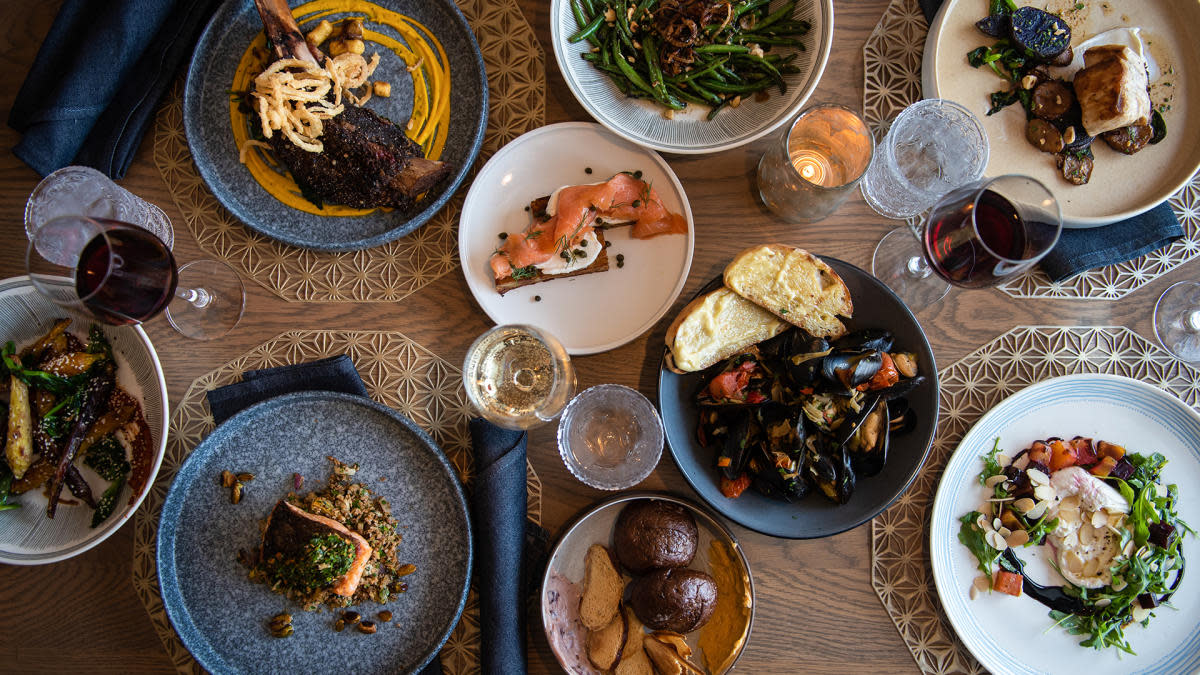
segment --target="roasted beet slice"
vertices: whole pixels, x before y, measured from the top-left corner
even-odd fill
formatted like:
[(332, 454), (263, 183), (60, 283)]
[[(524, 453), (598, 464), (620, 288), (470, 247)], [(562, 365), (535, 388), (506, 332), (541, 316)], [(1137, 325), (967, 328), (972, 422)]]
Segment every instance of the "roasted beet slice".
[(1176, 530), (1174, 526), (1163, 521), (1157, 523), (1153, 523), (1148, 526), (1149, 534), (1148, 541), (1162, 548), (1168, 548), (1175, 534)]
[(976, 27), (986, 35), (995, 38), (1002, 38), (1007, 36), (1010, 31), (1010, 19), (1008, 15), (1000, 14), (993, 14), (976, 22)]
[(1127, 459), (1123, 457), (1116, 464), (1109, 474), (1110, 477), (1117, 478), (1124, 480), (1132, 476), (1134, 472), (1134, 467)]

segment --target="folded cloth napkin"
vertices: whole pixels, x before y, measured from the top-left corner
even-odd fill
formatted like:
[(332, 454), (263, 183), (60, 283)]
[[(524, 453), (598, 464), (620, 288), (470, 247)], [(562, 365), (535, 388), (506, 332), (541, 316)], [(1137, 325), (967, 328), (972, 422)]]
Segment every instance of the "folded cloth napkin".
[[(1058, 244), (1040, 263), (1042, 270), (1055, 282), (1061, 281), (1084, 271), (1125, 262), (1165, 247), (1183, 236), (1184, 232), (1169, 204), (1163, 203), (1152, 209), (1132, 218), (1102, 227), (1085, 229), (1064, 229)], [(945, 0), (917, 0), (928, 22), (932, 20)], [(1053, 192), (1069, 190), (1070, 186), (1050, 186)], [(980, 19), (987, 9), (981, 4)]]
[[(244, 372), (242, 381), (209, 391), (207, 397), (215, 422), (219, 424), (243, 409), (262, 401), (282, 395), (302, 391), (332, 391), (368, 397), (368, 392), (350, 358), (346, 354), (316, 361)], [(436, 658), (421, 671), (420, 675), (440, 675), (443, 671), (440, 659)]]
[(518, 675), (526, 672), (525, 643), (525, 614), (527, 593), (535, 588), (545, 561), (546, 532), (526, 519), (526, 432), (503, 429), (481, 418), (473, 418), (469, 425), (476, 467), (472, 505), (476, 542), (476, 583), (480, 593), (481, 666), (483, 675)]
[(8, 124), (24, 135), (12, 152), (43, 175), (70, 164), (89, 165), (115, 178), (123, 177), (153, 117), (154, 108), (181, 66), (190, 56), (195, 43), (220, 0), (109, 0), (65, 0), (14, 102)]

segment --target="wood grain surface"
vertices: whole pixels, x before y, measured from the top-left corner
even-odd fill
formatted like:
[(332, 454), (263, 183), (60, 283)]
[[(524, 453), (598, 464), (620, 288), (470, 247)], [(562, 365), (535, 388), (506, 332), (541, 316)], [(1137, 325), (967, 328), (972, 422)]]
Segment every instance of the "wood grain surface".
[[(828, 539), (800, 542), (777, 540), (734, 526), (753, 568), (758, 592), (755, 629), (738, 670), (747, 673), (900, 673), (917, 671), (913, 660), (870, 586), (870, 532), (867, 526)], [(0, 566), (0, 672), (167, 672), (171, 668), (131, 584), (132, 527), (126, 527), (96, 548), (68, 561), (35, 568)], [(491, 325), (473, 301), (461, 273), (450, 273), (399, 303), (301, 305), (284, 301), (250, 283), (244, 322), (226, 338), (212, 342), (192, 342), (174, 333), (161, 317), (145, 325), (162, 359), (172, 401), (177, 401), (193, 379), (290, 328), (400, 330), (452, 363), (460, 363), (470, 340)], [(676, 307), (722, 269), (732, 254), (750, 244), (780, 241), (837, 257), (867, 269), (876, 240), (898, 224), (875, 215), (857, 194), (826, 222), (800, 226), (781, 223), (758, 203), (754, 189), (756, 164), (771, 138), (709, 157), (667, 157), (689, 195), (696, 222), (696, 251), (690, 278)], [(993, 290), (956, 291), (918, 316), (943, 367), (1016, 325), (1125, 325), (1152, 339), (1151, 314), (1156, 296), (1170, 283), (1197, 276), (1194, 262), (1118, 301), (1016, 300)], [(831, 61), (813, 99), (861, 108), (863, 72), (862, 45), (886, 6), (886, 0), (835, 0), (836, 26)], [(6, 0), (0, 4), (0, 106), (4, 119), (60, 4), (52, 0)], [(24, 274), (23, 204), (40, 177), (10, 152), (19, 135), (3, 126), (0, 141), (0, 278)], [(581, 387), (606, 382), (626, 383), (653, 397), (663, 335), (674, 310), (646, 335), (614, 352), (576, 359)], [(554, 535), (582, 509), (607, 495), (575, 482), (559, 461), (549, 426), (531, 433), (530, 457), (544, 485), (544, 523)], [(522, 0), (521, 5), (547, 56), (547, 123), (587, 119), (558, 72), (549, 43), (549, 1)], [(147, 137), (123, 186), (180, 218), (151, 158), (152, 142)], [(667, 458), (641, 487), (695, 497), (672, 462)], [(539, 626), (531, 613), (529, 659), (531, 673), (559, 672)], [(176, 225), (175, 253), (182, 263), (202, 256), (186, 228)]]

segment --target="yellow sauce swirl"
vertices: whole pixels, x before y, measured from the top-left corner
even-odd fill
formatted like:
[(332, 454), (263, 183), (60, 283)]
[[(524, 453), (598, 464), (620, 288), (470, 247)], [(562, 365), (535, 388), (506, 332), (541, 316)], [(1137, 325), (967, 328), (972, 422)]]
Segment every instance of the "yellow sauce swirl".
[[(450, 68), (444, 48), (428, 28), (408, 16), (382, 8), (365, 0), (313, 0), (292, 10), (305, 34), (318, 22), (335, 14), (349, 14), (338, 19), (364, 17), (364, 39), (390, 50), (410, 68), (414, 91), (412, 115), (406, 134), (420, 145), (426, 158), (439, 159), (445, 143), (449, 124)], [(379, 209), (363, 209), (326, 203), (321, 209), (304, 197), (289, 173), (268, 153), (259, 148), (252, 148), (247, 157), (246, 165), (255, 180), (270, 194), (286, 205), (311, 214), (327, 216), (356, 216), (369, 214)], [(267, 65), (266, 37), (261, 31), (243, 53), (234, 76), (231, 89), (236, 92), (246, 92), (253, 88), (253, 80)], [(250, 123), (258, 124), (257, 116), (240, 111), (238, 101), (230, 99), (230, 116), (235, 143), (239, 149), (250, 137)], [(401, 39), (373, 30), (367, 22), (391, 28)]]

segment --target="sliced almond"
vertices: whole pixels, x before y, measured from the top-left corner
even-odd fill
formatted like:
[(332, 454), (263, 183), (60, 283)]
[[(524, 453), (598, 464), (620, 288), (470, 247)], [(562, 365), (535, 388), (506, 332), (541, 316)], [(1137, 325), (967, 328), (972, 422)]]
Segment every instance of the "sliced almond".
[(1105, 607), (1111, 604), (1111, 598), (1099, 598), (1094, 604), (1095, 607)]
[(1057, 494), (1053, 487), (1049, 485), (1038, 485), (1034, 490), (1034, 495), (1039, 501), (1046, 500), (1053, 500)]
[(996, 459), (997, 463), (1002, 467), (1008, 467), (1012, 462), (1012, 458), (1005, 454), (997, 454)]
[(1103, 528), (1108, 522), (1108, 515), (1102, 510), (1091, 513), (1091, 523), (1094, 528)]
[(1119, 576), (1113, 578), (1111, 585), (1113, 591), (1118, 592), (1126, 588), (1128, 584), (1124, 578)]
[(1080, 544), (1084, 546), (1089, 546), (1095, 541), (1095, 531), (1092, 525), (1088, 523), (1084, 523), (1080, 528), (1078, 532), (1078, 539)]
[(1007, 480), (1007, 476), (1002, 474), (999, 474), (988, 477), (985, 482), (986, 487), (993, 488)]
[(1041, 518), (1046, 512), (1050, 505), (1049, 501), (1044, 500), (1039, 502), (1025, 514), (1028, 519), (1037, 520)]
[(987, 576), (983, 575), (978, 575), (973, 582), (973, 588), (974, 588), (980, 591), (985, 591), (989, 589), (991, 585), (991, 583)]
[(997, 529), (997, 533), (1006, 538), (1013, 532), (1009, 528), (1002, 526)]
[(1079, 524), (1081, 522), (1080, 513), (1076, 510), (1064, 510), (1060, 508), (1058, 515), (1061, 523), (1072, 526)]
[(1050, 478), (1043, 472), (1035, 468), (1026, 469), (1026, 472), (1032, 484), (1037, 485), (1050, 485)]
[(1132, 617), (1134, 621), (1139, 623), (1145, 620), (1149, 617), (1151, 610), (1144, 608), (1139, 604), (1135, 603), (1132, 608)]
[(1069, 570), (1077, 574), (1083, 571), (1084, 562), (1075, 551), (1068, 550), (1063, 557)]
[(988, 531), (985, 537), (988, 544), (993, 548), (1000, 551), (1004, 550), (1008, 547), (1006, 540), (997, 531)]
[(1027, 497), (1016, 500), (1013, 505), (1016, 509), (1025, 515), (1036, 506), (1036, 502), (1030, 498)]
[(985, 515), (981, 514), (976, 520), (976, 523), (979, 528), (985, 531), (989, 530), (990, 522)]
[(1100, 564), (1100, 560), (1094, 557), (1089, 559), (1084, 563), (1083, 572), (1083, 576), (1088, 577), (1094, 577), (1099, 570)]
[(1006, 537), (1006, 541), (1009, 547), (1019, 547), (1025, 545), (1030, 539), (1028, 532), (1024, 530), (1016, 530)]

